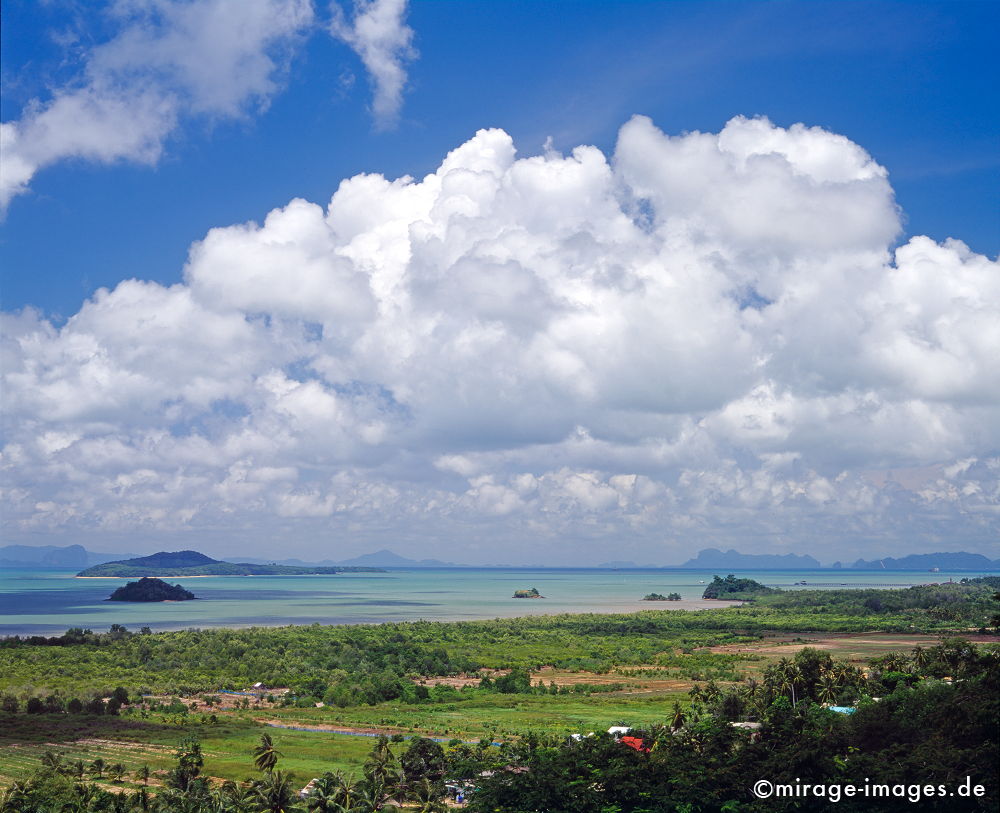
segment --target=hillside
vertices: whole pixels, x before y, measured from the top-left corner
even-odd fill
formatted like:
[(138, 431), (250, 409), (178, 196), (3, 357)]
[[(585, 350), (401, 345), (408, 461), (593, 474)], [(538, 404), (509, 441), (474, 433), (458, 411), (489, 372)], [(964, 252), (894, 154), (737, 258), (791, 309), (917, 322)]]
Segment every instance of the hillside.
[(899, 558), (889, 558), (867, 561), (859, 559), (852, 564), (851, 568), (873, 570), (879, 569), (894, 570), (928, 570), (935, 568), (946, 570), (967, 570), (980, 571), (1000, 568), (1000, 560), (991, 560), (984, 555), (965, 552), (941, 552), (926, 554), (914, 554)]
[(159, 579), (150, 577), (143, 577), (139, 581), (131, 582), (115, 590), (107, 600), (112, 601), (147, 602), (176, 601), (192, 600), (197, 597), (180, 585), (171, 585)]
[(209, 576), (293, 575), (331, 575), (344, 572), (380, 572), (377, 568), (363, 567), (303, 567), (227, 562), (215, 560), (199, 552), (198, 551), (159, 552), (148, 556), (97, 565), (86, 569), (77, 574), (78, 577)]

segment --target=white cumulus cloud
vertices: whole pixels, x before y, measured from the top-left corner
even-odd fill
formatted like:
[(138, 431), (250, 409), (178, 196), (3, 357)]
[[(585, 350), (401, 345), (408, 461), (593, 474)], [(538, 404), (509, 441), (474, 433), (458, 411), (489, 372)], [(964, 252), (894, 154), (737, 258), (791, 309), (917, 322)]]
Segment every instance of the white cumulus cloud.
[(957, 547), (989, 552), (1000, 530), (1000, 267), (954, 239), (940, 244), (920, 236), (894, 248), (901, 220), (887, 175), (858, 144), (816, 127), (777, 127), (765, 119), (734, 118), (720, 133), (666, 134), (639, 116), (626, 123), (610, 157), (593, 147), (519, 158), (507, 133), (485, 129), (447, 155), (437, 170), (421, 179), (360, 175), (343, 181), (326, 206), (295, 199), (256, 222), (215, 228), (191, 248), (183, 283), (169, 288), (133, 279), (101, 291), (61, 327), (32, 311), (8, 315), (3, 328), (5, 513), (9, 536), (202, 532), (247, 544), (285, 534), (301, 541), (296, 553), (329, 555), (390, 543), (461, 561), (682, 561), (698, 545), (808, 551), (822, 559)]

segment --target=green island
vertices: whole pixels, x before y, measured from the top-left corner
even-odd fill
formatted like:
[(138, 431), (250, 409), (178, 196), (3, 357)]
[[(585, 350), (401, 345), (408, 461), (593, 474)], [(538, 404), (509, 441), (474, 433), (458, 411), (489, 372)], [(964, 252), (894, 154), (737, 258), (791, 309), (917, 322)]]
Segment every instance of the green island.
[(366, 567), (310, 567), (226, 562), (213, 559), (199, 552), (189, 550), (176, 552), (160, 552), (147, 556), (96, 565), (79, 572), (76, 577), (84, 578), (107, 577), (121, 577), (130, 578), (148, 576), (172, 577), (215, 576), (294, 575), (331, 575), (350, 572), (385, 572), (378, 568)]
[(650, 593), (643, 597), (642, 601), (680, 601), (682, 598), (679, 593), (672, 592), (667, 595), (656, 593)]
[(535, 587), (528, 589), (519, 589), (514, 591), (513, 598), (522, 599), (533, 599), (544, 598)]
[(0, 639), (0, 808), (6, 811), (310, 811), (449, 810), (461, 792), (466, 810), (553, 813), (619, 813), (804, 810), (795, 798), (756, 799), (750, 789), (761, 777), (775, 783), (884, 783), (908, 786), (921, 779), (955, 793), (969, 781), (969, 795), (913, 803), (897, 798), (829, 801), (808, 810), (995, 810), (1000, 799), (995, 779), (1000, 711), (1000, 577), (901, 589), (801, 590), (760, 593), (754, 602), (694, 612), (653, 610), (617, 615), (583, 614), (468, 621), (153, 632), (114, 626), (107, 633), (75, 628), (62, 635)]
[(736, 578), (732, 573), (722, 579), (717, 574), (703, 592), (703, 599), (716, 599), (723, 598), (731, 600), (753, 600), (761, 596), (781, 592), (775, 588), (770, 588), (752, 579), (746, 578)]
[(107, 600), (112, 601), (146, 602), (177, 601), (193, 600), (197, 597), (191, 592), (185, 589), (180, 585), (170, 585), (159, 579), (152, 577), (143, 577), (137, 581), (130, 582), (123, 586), (116, 589)]

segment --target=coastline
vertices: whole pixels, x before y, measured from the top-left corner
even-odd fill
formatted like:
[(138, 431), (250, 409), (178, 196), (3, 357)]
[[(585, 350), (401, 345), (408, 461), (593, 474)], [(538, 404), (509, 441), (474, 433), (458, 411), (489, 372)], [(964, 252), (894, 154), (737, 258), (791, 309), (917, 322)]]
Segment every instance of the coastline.
[[(537, 617), (553, 617), (599, 615), (631, 615), (644, 612), (699, 612), (742, 605), (747, 602), (713, 599), (689, 599), (670, 603), (675, 606), (667, 608), (634, 605), (650, 604), (639, 600), (626, 606), (601, 605), (586, 609), (564, 611), (518, 612), (513, 606), (510, 613), (502, 612), (488, 615), (478, 614), (427, 614), (412, 618), (361, 618), (357, 619), (333, 618), (326, 620), (295, 620), (278, 618), (271, 622), (255, 620), (216, 623), (209, 620), (160, 624), (156, 625), (153, 632), (173, 632), (192, 629), (226, 629), (275, 628), (319, 625), (324, 626), (353, 626), (427, 622), (442, 623), (454, 623)], [(0, 631), (0, 639), (16, 636), (57, 636), (65, 632), (68, 626), (46, 631), (16, 629)], [(190, 605), (189, 601), (164, 601), (160, 602), (116, 602), (120, 604), (148, 606), (179, 605)], [(203, 605), (207, 601), (199, 597), (199, 603)]]

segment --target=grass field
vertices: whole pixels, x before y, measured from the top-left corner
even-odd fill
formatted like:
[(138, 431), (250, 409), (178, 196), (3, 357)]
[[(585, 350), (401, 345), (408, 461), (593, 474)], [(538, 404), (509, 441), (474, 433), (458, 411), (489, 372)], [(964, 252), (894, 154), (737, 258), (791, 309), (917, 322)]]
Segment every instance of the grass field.
[(133, 788), (139, 785), (132, 774), (146, 763), (153, 772), (149, 785), (161, 784), (164, 774), (175, 764), (174, 754), (178, 742), (190, 734), (197, 734), (203, 747), (205, 759), (204, 774), (222, 780), (240, 780), (254, 774), (251, 753), (262, 732), (268, 731), (282, 754), (281, 766), (305, 782), (327, 770), (354, 771), (360, 775), (360, 768), (373, 744), (371, 739), (324, 732), (308, 732), (268, 728), (249, 719), (228, 717), (217, 725), (190, 724), (181, 726), (108, 717), (45, 715), (31, 716), (1, 714), (0, 719), (0, 749), (4, 753), (0, 765), (0, 783), (8, 784), (35, 771), (45, 751), (53, 751), (69, 761), (81, 760), (87, 765), (99, 757), (109, 764), (120, 762), (128, 768), (131, 776), (120, 786), (105, 780), (103, 786)]

